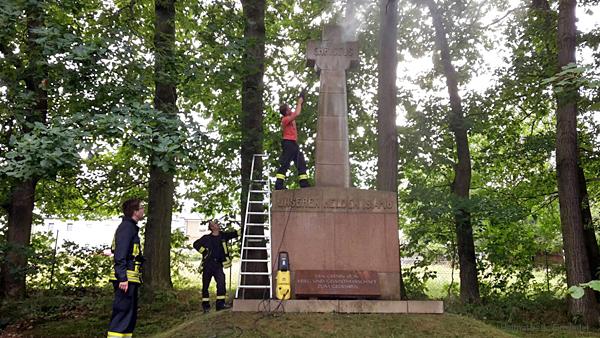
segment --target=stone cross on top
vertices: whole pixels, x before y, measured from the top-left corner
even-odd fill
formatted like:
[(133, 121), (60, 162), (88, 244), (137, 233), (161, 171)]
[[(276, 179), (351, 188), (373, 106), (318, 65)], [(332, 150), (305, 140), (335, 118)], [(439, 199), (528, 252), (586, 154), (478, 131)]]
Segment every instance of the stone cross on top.
[(358, 45), (356, 41), (348, 42), (342, 41), (342, 27), (335, 25), (326, 25), (324, 28), (322, 41), (309, 41), (307, 47), (307, 63), (309, 67), (315, 67), (320, 75), (320, 84), (318, 110), (319, 111), (317, 127), (316, 152), (315, 185), (325, 187), (350, 187), (350, 168), (349, 159), (347, 101), (346, 82), (346, 70), (358, 65)]

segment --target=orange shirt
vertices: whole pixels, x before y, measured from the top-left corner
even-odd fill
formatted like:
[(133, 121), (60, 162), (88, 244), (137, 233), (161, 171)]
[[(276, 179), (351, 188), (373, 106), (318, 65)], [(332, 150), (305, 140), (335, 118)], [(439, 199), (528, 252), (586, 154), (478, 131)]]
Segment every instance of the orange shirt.
[(287, 116), (282, 117), (281, 123), (283, 131), (283, 138), (284, 140), (288, 140), (297, 141), (297, 132), (295, 120), (295, 119), (297, 115), (295, 112)]

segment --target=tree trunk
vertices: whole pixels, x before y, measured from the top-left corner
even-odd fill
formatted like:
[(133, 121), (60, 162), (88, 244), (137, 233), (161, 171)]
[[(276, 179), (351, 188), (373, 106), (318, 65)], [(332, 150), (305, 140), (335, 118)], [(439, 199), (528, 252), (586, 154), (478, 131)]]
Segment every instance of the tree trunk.
[[(26, 278), (28, 255), (28, 250), (30, 243), (37, 178), (33, 177), (16, 183), (12, 186), (7, 208), (8, 217), (7, 230), (7, 240), (8, 248), (0, 277), (0, 295), (10, 298), (23, 298), (26, 294)], [(24, 73), (24, 79), (28, 93), (32, 91), (36, 99), (35, 104), (25, 118), (25, 122), (21, 129), (24, 133), (28, 133), (32, 130), (29, 124), (37, 122), (46, 123), (48, 107), (47, 90), (41, 86), (48, 76), (48, 69), (43, 52), (43, 48), (36, 40), (40, 38), (37, 30), (45, 26), (44, 20), (43, 3), (38, 3), (29, 3), (26, 8), (27, 24), (27, 53), (28, 61)]]
[[(170, 242), (172, 213), (174, 194), (174, 163), (169, 163), (169, 171), (154, 165), (155, 156), (151, 156), (150, 163), (149, 197), (148, 206), (148, 220), (146, 225), (144, 249), (146, 260), (144, 271), (144, 280), (146, 287), (151, 293), (156, 290), (172, 288), (170, 272)], [(162, 113), (171, 118), (177, 118), (176, 93), (175, 27), (175, 9), (174, 0), (155, 0), (155, 33), (154, 37), (155, 57), (155, 90), (154, 107)], [(163, 129), (164, 134), (169, 132)]]
[[(264, 85), (263, 81), (265, 56), (265, 0), (242, 0), (244, 19), (245, 24), (244, 33), (246, 48), (243, 58), (243, 68), (244, 74), (242, 86), (242, 95), (241, 130), (242, 134), (241, 153), (241, 172), (242, 190), (241, 199), (242, 231), (245, 226), (245, 210), (251, 174), (252, 159), (254, 154), (261, 154), (263, 150), (263, 111), (264, 107), (263, 98)], [(241, 291), (241, 298), (265, 298), (265, 293), (269, 290), (245, 289)], [(268, 278), (264, 276), (253, 276), (245, 275), (242, 282), (249, 285), (254, 284), (268, 284)], [(263, 272), (267, 271), (265, 263), (245, 263), (244, 270), (254, 272)], [(262, 158), (257, 158), (258, 162), (254, 166), (254, 179), (264, 179), (265, 175), (262, 171)], [(244, 258), (255, 259), (267, 259), (264, 251), (251, 250)], [(265, 217), (260, 215), (253, 215), (248, 219), (252, 223), (261, 223), (265, 222)], [(264, 235), (264, 229), (260, 227), (252, 227), (250, 234)], [(264, 206), (253, 203), (251, 211), (263, 211)], [(254, 243), (248, 245), (263, 247), (270, 243)], [(277, 252), (272, 252), (272, 262), (275, 263)], [(259, 196), (253, 196), (253, 200), (258, 200)], [(257, 189), (263, 188), (260, 184)]]
[(398, 162), (398, 142), (396, 122), (397, 89), (396, 84), (397, 54), (396, 46), (398, 25), (398, 9), (396, 0), (380, 0), (380, 21), (378, 67), (378, 100), (377, 123), (378, 150), (377, 173), (377, 190), (397, 192)]
[(461, 100), (458, 91), (458, 77), (456, 71), (451, 62), (450, 51), (442, 17), (434, 1), (428, 0), (427, 3), (430, 10), (435, 31), (436, 45), (440, 52), (440, 57), (447, 86), (451, 104), (450, 127), (455, 137), (457, 160), (454, 181), (452, 185), (452, 192), (455, 198), (454, 215), (457, 238), (457, 245), (460, 268), (460, 293), (461, 301), (465, 303), (478, 302), (480, 298), (478, 284), (473, 234), (470, 211), (468, 209), (469, 194), (471, 181), (471, 162), (467, 131), (463, 114)]
[[(584, 172), (579, 160), (577, 169), (578, 173), (578, 179), (580, 191), (580, 203), (581, 207), (585, 246), (588, 257), (591, 278), (593, 279), (598, 277), (597, 273), (600, 266), (600, 252), (593, 224), (588, 195)], [(544, 11), (548, 12), (544, 16), (546, 29), (553, 29), (552, 15), (550, 13), (551, 9), (547, 0), (532, 0), (531, 8), (535, 10)], [(600, 292), (596, 292), (596, 298), (600, 300)]]
[[(578, 165), (577, 112), (577, 86), (570, 84), (561, 92), (556, 94), (557, 98), (557, 120), (556, 153), (559, 199), (562, 233), (568, 286), (576, 285), (587, 282), (591, 279), (589, 262), (585, 247), (584, 230), (580, 201), (582, 196), (580, 187)], [(558, 43), (558, 61), (559, 69), (576, 61), (575, 55), (576, 49), (576, 17), (575, 12), (576, 0), (561, 0), (559, 4)], [(596, 308), (596, 301), (592, 291), (586, 288), (585, 294), (581, 299), (575, 299), (569, 296), (569, 311), (572, 318), (582, 320), (588, 326), (598, 326), (598, 312)]]
[[(241, 173), (242, 191), (241, 198), (242, 222), (245, 222), (245, 209), (248, 193), (248, 184), (250, 179), (253, 154), (261, 154), (263, 150), (263, 115), (264, 105), (263, 100), (264, 82), (263, 84), (265, 49), (265, 25), (264, 21), (265, 11), (265, 0), (256, 1), (244, 0), (242, 3), (245, 22), (244, 37), (246, 44), (246, 48), (243, 59), (243, 68), (244, 74), (242, 86), (242, 94), (241, 131), (242, 135), (241, 148)], [(262, 160), (255, 166), (255, 176), (262, 177)]]
[(8, 217), (7, 240), (9, 247), (7, 251), (5, 261), (2, 267), (2, 283), (1, 288), (4, 297), (15, 299), (23, 298), (26, 294), (26, 280), (28, 249), (30, 242), (34, 203), (36, 180), (27, 180), (16, 185), (12, 190), (8, 210)]
[[(396, 84), (397, 52), (396, 46), (398, 29), (398, 5), (396, 0), (380, 0), (380, 20), (378, 70), (378, 120), (377, 124), (378, 146), (377, 189), (397, 193), (398, 163), (398, 141), (396, 123), (397, 88)], [(406, 299), (406, 292), (403, 282), (402, 275), (400, 272), (400, 299)]]
[(152, 292), (158, 290), (172, 288), (170, 272), (170, 244), (172, 212), (174, 189), (173, 175), (153, 165), (150, 169), (148, 212), (148, 220), (146, 226), (145, 232), (144, 255), (146, 259), (144, 266), (143, 277), (146, 288)]

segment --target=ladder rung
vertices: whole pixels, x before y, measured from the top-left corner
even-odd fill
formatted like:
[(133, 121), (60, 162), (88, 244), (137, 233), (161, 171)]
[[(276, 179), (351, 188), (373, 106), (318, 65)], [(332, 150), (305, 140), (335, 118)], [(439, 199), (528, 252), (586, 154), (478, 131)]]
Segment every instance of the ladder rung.
[(271, 275), (271, 273), (269, 272), (240, 272), (241, 275)]
[(265, 205), (269, 203), (268, 201), (264, 200), (262, 201), (249, 201), (250, 204), (261, 204)]
[(249, 190), (250, 193), (268, 193), (266, 194), (270, 193), (270, 190)]
[(267, 212), (247, 212), (247, 214), (252, 215), (269, 215), (269, 213)]
[(271, 261), (268, 259), (241, 259), (242, 264), (243, 263), (247, 262), (252, 263), (267, 263)]
[(266, 243), (269, 241), (266, 239), (254, 239), (251, 238), (247, 239), (247, 242), (250, 243), (250, 242), (257, 243)]
[(249, 234), (244, 236), (246, 238), (269, 238), (269, 236), (265, 235), (253, 235)]
[(265, 247), (248, 247), (244, 246), (242, 249), (242, 251), (245, 250), (266, 250), (269, 248)]
[(240, 285), (237, 287), (242, 288), (248, 288), (252, 289), (265, 288), (271, 288), (271, 286), (269, 285)]
[(252, 226), (267, 226), (268, 228), (269, 223), (251, 223), (247, 222), (249, 223), (245, 223), (245, 225)]
[(255, 183), (266, 183), (269, 181), (267, 180), (253, 180), (250, 182)]

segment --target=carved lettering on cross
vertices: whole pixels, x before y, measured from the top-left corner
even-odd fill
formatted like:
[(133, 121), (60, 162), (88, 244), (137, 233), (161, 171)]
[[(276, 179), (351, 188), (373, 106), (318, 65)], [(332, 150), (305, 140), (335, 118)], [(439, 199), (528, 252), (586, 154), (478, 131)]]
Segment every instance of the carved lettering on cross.
[(342, 41), (341, 26), (327, 25), (324, 29), (322, 41), (309, 41), (307, 45), (307, 63), (309, 67), (317, 66), (318, 70), (346, 70), (357, 66), (359, 61), (358, 48), (358, 44), (356, 41), (346, 42)]

